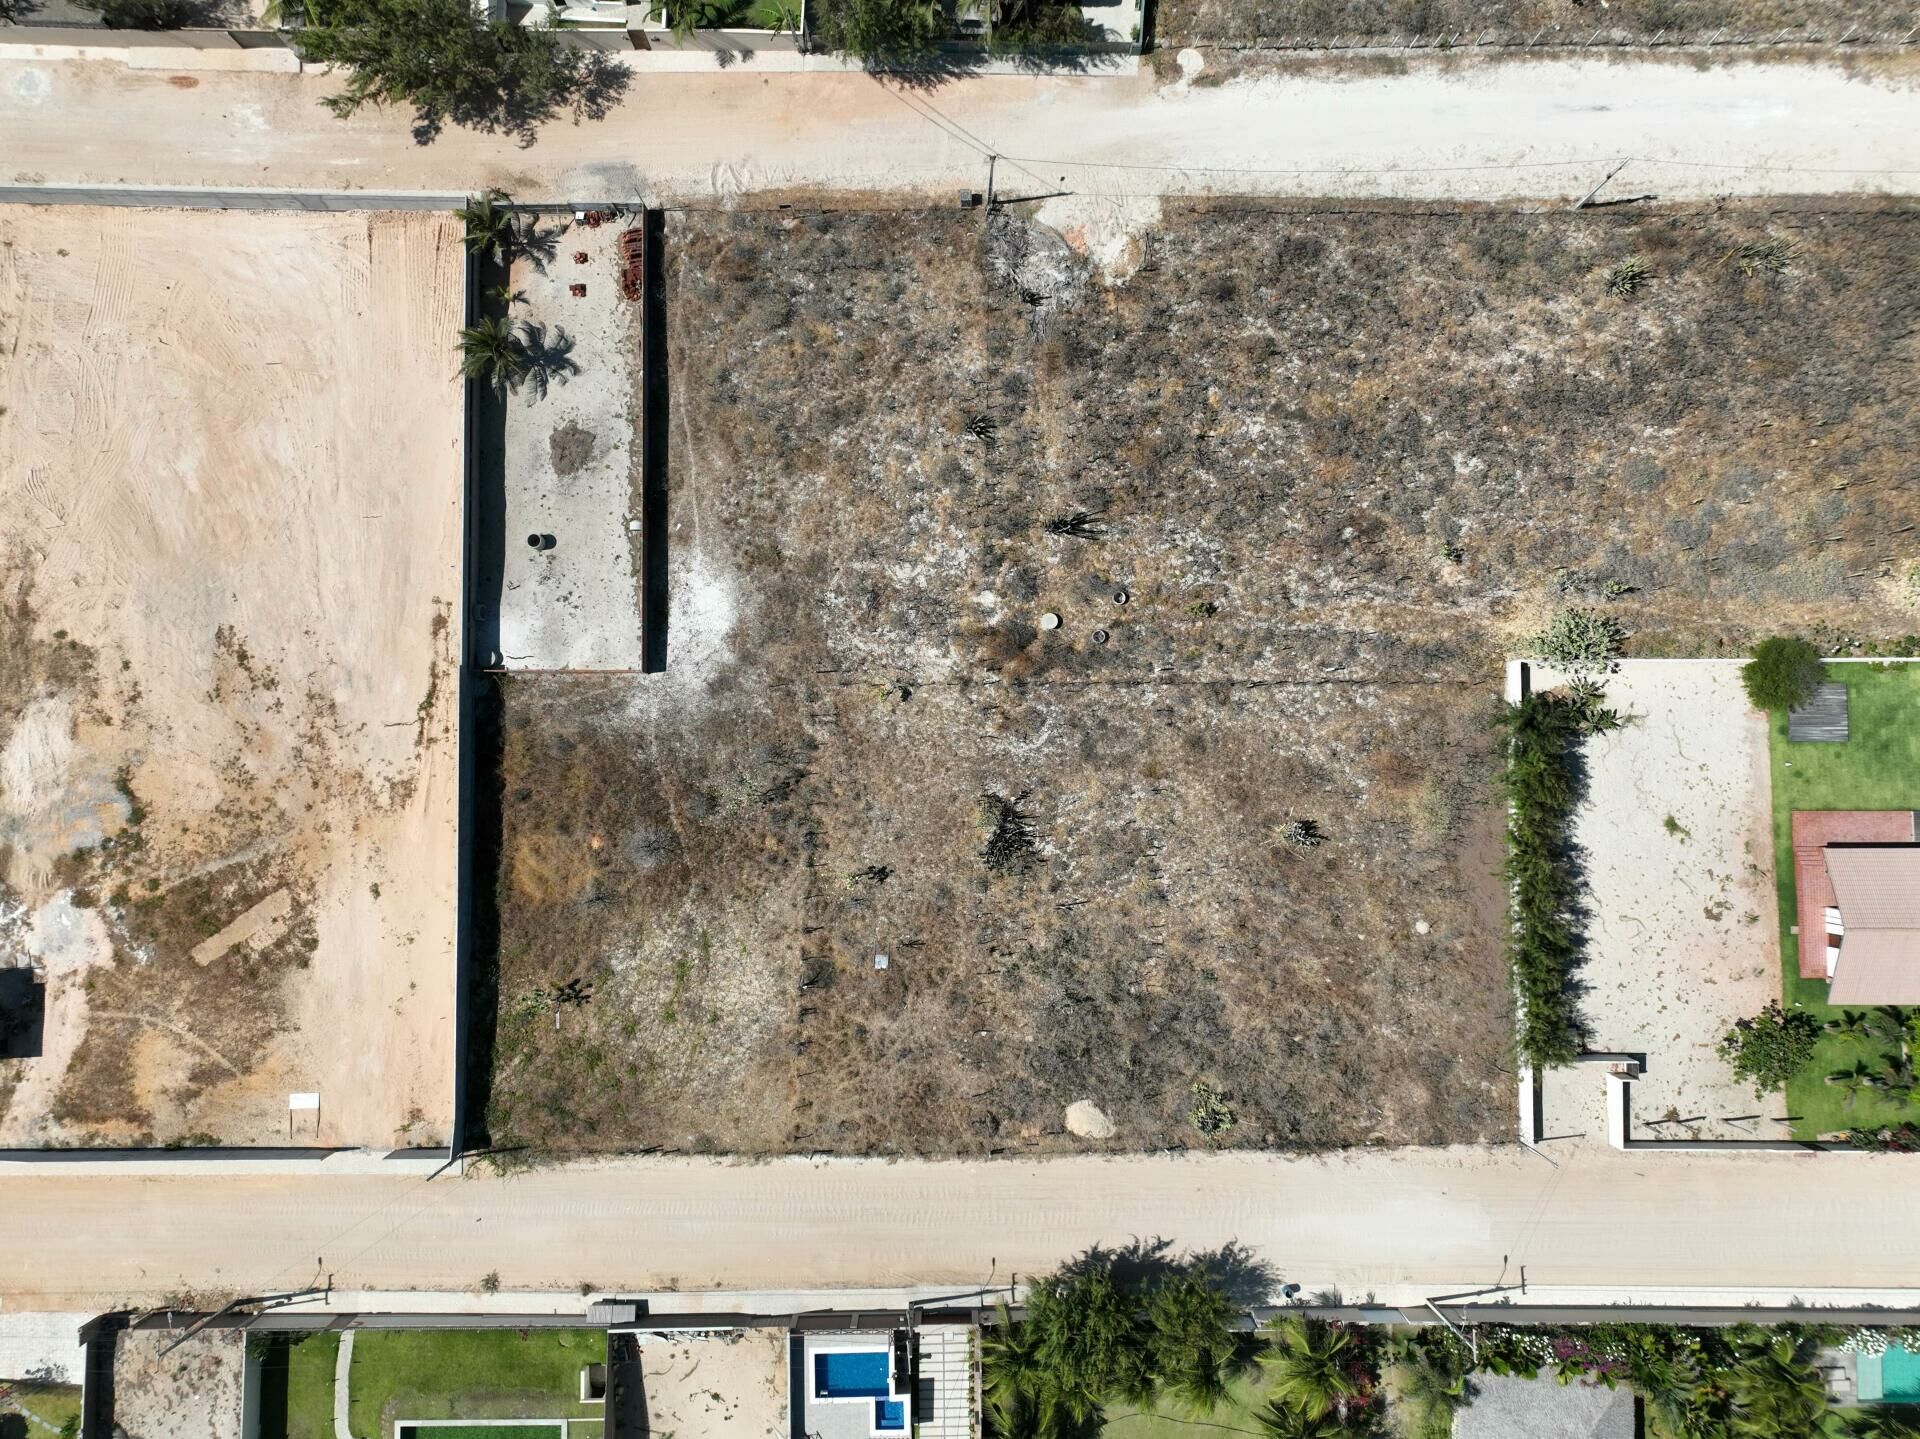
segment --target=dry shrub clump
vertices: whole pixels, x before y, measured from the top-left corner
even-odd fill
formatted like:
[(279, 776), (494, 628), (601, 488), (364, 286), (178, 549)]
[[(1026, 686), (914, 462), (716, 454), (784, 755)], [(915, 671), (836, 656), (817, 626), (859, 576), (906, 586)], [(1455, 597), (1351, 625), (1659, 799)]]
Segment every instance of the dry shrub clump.
[[(1568, 605), (1594, 610), (1638, 652), (1743, 649), (1757, 624), (1876, 636), (1910, 623), (1888, 578), (1913, 556), (1911, 353), (1920, 312), (1910, 216), (1898, 210), (1733, 208), (1630, 214), (1192, 208), (1167, 218), (1125, 280), (1107, 280), (1063, 238), (1014, 214), (687, 214), (668, 225), (673, 606), (667, 674), (636, 679), (515, 681), (506, 691), (495, 1132), (561, 1146), (955, 1152), (1064, 1148), (1064, 1106), (1087, 1098), (1115, 1122), (1115, 1146), (1454, 1142), (1507, 1131), (1511, 1030), (1490, 709), (1502, 657)], [(1608, 270), (1643, 255), (1651, 277), (1631, 297), (1608, 294)]]

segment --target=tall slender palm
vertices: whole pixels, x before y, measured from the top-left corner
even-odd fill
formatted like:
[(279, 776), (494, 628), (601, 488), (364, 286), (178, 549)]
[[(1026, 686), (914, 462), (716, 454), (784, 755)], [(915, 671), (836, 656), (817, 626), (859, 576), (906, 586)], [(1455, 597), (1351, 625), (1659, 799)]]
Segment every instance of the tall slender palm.
[(1863, 1059), (1856, 1061), (1850, 1069), (1834, 1071), (1827, 1076), (1826, 1082), (1843, 1090), (1843, 1106), (1850, 1109), (1861, 1094), (1878, 1087), (1877, 1080), (1878, 1072)]
[(1310, 1415), (1276, 1400), (1271, 1400), (1252, 1415), (1260, 1433), (1272, 1439), (1355, 1439), (1355, 1432), (1331, 1409), (1317, 1415)]
[(1271, 1398), (1311, 1418), (1342, 1411), (1362, 1393), (1361, 1385), (1348, 1368), (1354, 1356), (1352, 1334), (1344, 1327), (1292, 1315), (1275, 1318), (1268, 1327), (1269, 1346), (1258, 1359), (1272, 1374)]
[(503, 258), (511, 247), (514, 217), (507, 192), (492, 188), (454, 213), (463, 222), (465, 247), (471, 252), (495, 260)]
[(1853, 1039), (1867, 1039), (1871, 1034), (1868, 1011), (1842, 1009), (1838, 1018), (1826, 1021), (1822, 1026), (1825, 1031)]
[(1920, 1434), (1920, 1417), (1909, 1417), (1899, 1410), (1885, 1407), (1875, 1407), (1856, 1411), (1849, 1418), (1845, 1432), (1849, 1439), (1916, 1439)]
[(1464, 1365), (1452, 1350), (1422, 1342), (1423, 1336), (1403, 1336), (1393, 1344), (1394, 1364), (1388, 1375), (1394, 1409), (1408, 1416), (1407, 1430), (1417, 1439), (1450, 1439), (1455, 1413), (1468, 1399), (1468, 1376)]
[(512, 322), (503, 317), (485, 317), (460, 332), (458, 342), (460, 361), (458, 374), (462, 378), (483, 380), (499, 386), (511, 386), (526, 373), (531, 362), (526, 344)]
[(1650, 1434), (1656, 1439), (1692, 1439), (1708, 1430), (1701, 1404), (1701, 1370), (1692, 1353), (1675, 1351), (1651, 1337), (1627, 1354), (1627, 1376), (1630, 1386), (1642, 1401)]
[(1844, 1421), (1829, 1405), (1824, 1381), (1811, 1361), (1818, 1344), (1805, 1335), (1784, 1334), (1745, 1345), (1727, 1378), (1731, 1433), (1738, 1439), (1809, 1439), (1844, 1432)]

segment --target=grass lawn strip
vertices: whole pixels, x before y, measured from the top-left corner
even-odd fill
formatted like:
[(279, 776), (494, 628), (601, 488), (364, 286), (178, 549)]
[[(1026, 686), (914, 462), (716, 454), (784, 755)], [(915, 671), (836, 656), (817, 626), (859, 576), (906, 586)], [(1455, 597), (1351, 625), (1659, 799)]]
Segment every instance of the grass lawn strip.
[(339, 1335), (333, 1332), (307, 1335), (277, 1335), (254, 1341), (264, 1346), (260, 1351), (260, 1439), (333, 1439), (333, 1394)]
[(1115, 1401), (1106, 1406), (1107, 1418), (1101, 1432), (1104, 1439), (1192, 1439), (1208, 1433), (1237, 1432), (1256, 1434), (1262, 1432), (1252, 1416), (1264, 1407), (1271, 1379), (1264, 1371), (1251, 1363), (1228, 1384), (1227, 1396), (1216, 1410), (1197, 1421), (1176, 1408), (1170, 1398), (1161, 1398), (1147, 1408), (1135, 1408)]
[[(1802, 1006), (1824, 1022), (1840, 1013), (1826, 1002), (1828, 982), (1800, 978), (1797, 936), (1791, 822), (1793, 810), (1863, 810), (1920, 809), (1920, 665), (1845, 664), (1830, 665), (1827, 678), (1849, 686), (1851, 738), (1844, 744), (1788, 743), (1784, 711), (1770, 716), (1770, 749), (1774, 839), (1784, 1001)], [(1864, 1058), (1875, 1064), (1882, 1055), (1873, 1045), (1839, 1035), (1823, 1036), (1809, 1064), (1788, 1085), (1786, 1093), (1796, 1138), (1812, 1138), (1827, 1132), (1920, 1119), (1920, 1110), (1868, 1092), (1848, 1104), (1841, 1090), (1826, 1083), (1826, 1076)]]
[(403, 1425), (403, 1439), (557, 1439), (562, 1432), (558, 1423), (536, 1423), (523, 1424), (486, 1424), (441, 1426), (437, 1425), (414, 1429)]
[(9, 1382), (15, 1408), (45, 1425), (46, 1429), (30, 1426), (30, 1433), (44, 1434), (49, 1430), (57, 1432), (69, 1418), (78, 1419), (81, 1411), (81, 1388), (76, 1385), (41, 1384), (25, 1381)]
[[(578, 1400), (580, 1367), (605, 1360), (605, 1335), (597, 1330), (500, 1330), (364, 1331), (356, 1336), (350, 1374), (349, 1429), (355, 1439), (389, 1439), (394, 1421), (509, 1419), (545, 1420), (603, 1418), (603, 1406), (583, 1404)], [(519, 1439), (510, 1429), (477, 1426), (490, 1439)], [(438, 1427), (420, 1431), (428, 1439), (448, 1439), (455, 1431)]]

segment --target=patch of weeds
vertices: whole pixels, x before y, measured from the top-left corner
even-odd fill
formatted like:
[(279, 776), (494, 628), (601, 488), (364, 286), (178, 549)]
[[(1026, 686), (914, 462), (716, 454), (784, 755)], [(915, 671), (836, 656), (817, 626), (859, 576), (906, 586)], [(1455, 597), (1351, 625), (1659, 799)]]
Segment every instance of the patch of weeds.
[(1606, 272), (1604, 284), (1607, 293), (1618, 298), (1629, 298), (1639, 293), (1653, 278), (1652, 268), (1645, 259), (1635, 256), (1617, 263)]
[(1231, 1130), (1237, 1122), (1236, 1112), (1224, 1094), (1214, 1086), (1204, 1081), (1194, 1081), (1190, 1090), (1189, 1122), (1204, 1135), (1212, 1136)]
[(989, 870), (1004, 874), (1020, 874), (1030, 868), (1036, 853), (1035, 829), (1031, 819), (1021, 808), (1030, 791), (1023, 791), (1012, 800), (990, 791), (982, 795), (979, 806), (979, 820), (990, 831), (980, 851), (980, 858)]
[(1664, 817), (1662, 824), (1667, 833), (1684, 843), (1691, 838), (1690, 830), (1679, 822), (1673, 815), (1669, 814)]
[(1555, 611), (1545, 628), (1525, 642), (1529, 656), (1553, 665), (1575, 679), (1588, 679), (1610, 670), (1624, 643), (1624, 631), (1618, 620), (1590, 609), (1575, 607), (1563, 607)]
[(1793, 247), (1790, 242), (1778, 239), (1743, 243), (1734, 250), (1732, 257), (1735, 267), (1743, 277), (1753, 278), (1762, 274), (1780, 274), (1785, 272), (1793, 254)]

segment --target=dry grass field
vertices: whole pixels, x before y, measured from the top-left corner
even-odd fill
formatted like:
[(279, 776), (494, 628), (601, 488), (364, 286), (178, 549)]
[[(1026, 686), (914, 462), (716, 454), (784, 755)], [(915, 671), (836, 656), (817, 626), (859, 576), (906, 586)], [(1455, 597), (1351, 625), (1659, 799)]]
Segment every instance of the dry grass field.
[(45, 1053), (0, 1070), (0, 1145), (287, 1142), (290, 1092), (319, 1092), (322, 1107), (293, 1116), (297, 1142), (388, 1144), (445, 1140), (451, 1121), (456, 660), (460, 625), (460, 394), (451, 357), (464, 291), (459, 225), (447, 216), (303, 215), (11, 207), (0, 218), (0, 775), (0, 963), (35, 963), (47, 977)]
[[(946, 1152), (1221, 1144), (1296, 1147), (1475, 1140), (1511, 1128), (1497, 816), (1487, 718), (1504, 656), (1562, 602), (1605, 607), (1641, 653), (1727, 653), (1773, 626), (1805, 626), (1833, 647), (1915, 628), (1914, 374), (1920, 309), (1909, 211), (1831, 206), (1579, 212), (1171, 208), (1112, 274), (1016, 213), (679, 215), (668, 225), (672, 383), (670, 664), (658, 677), (510, 681), (501, 700), (498, 1030), (486, 1113), (495, 1139), (561, 1147)], [(1607, 276), (1637, 256), (1645, 273), (1633, 294), (1611, 293)]]
[(1734, 36), (1770, 43), (1777, 38), (1833, 41), (1845, 36), (1900, 41), (1920, 20), (1920, 12), (1903, 0), (1614, 0), (1604, 5), (1582, 0), (1294, 0), (1278, 5), (1260, 0), (1169, 0), (1155, 9), (1154, 35), (1158, 46), (1288, 46), (1296, 44), (1361, 44), (1393, 38), (1435, 43), (1442, 37), (1460, 36), (1465, 45), (1484, 35), (1562, 44), (1585, 44), (1597, 34), (1603, 45), (1664, 36), (1666, 43)]

